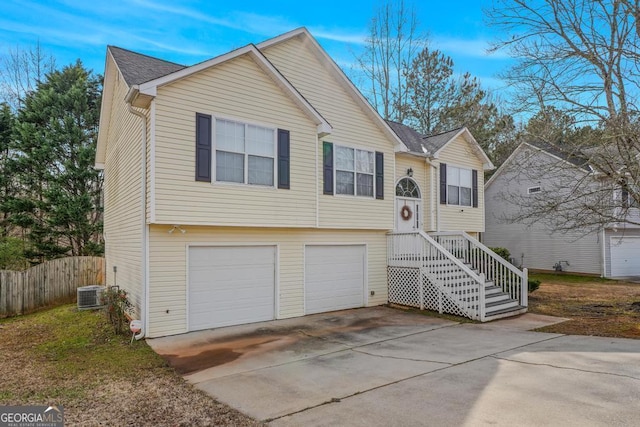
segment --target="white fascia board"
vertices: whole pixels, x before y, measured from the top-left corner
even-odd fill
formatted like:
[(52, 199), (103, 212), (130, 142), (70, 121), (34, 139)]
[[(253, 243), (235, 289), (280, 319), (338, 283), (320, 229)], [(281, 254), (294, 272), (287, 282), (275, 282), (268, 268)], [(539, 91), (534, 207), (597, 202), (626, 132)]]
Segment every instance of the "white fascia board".
[(99, 129), (96, 147), (96, 153), (95, 157), (96, 169), (98, 164), (104, 165), (106, 161), (106, 155), (107, 135), (111, 118), (111, 112), (113, 85), (109, 84), (111, 80), (109, 78), (113, 72), (120, 73), (120, 71), (109, 49), (107, 48), (105, 59), (104, 86), (102, 95), (99, 122)]
[(159, 78), (139, 85), (138, 89), (140, 93), (153, 97), (157, 96), (157, 88), (188, 77), (203, 70), (213, 67), (246, 54), (250, 55), (256, 62), (260, 68), (268, 74), (272, 79), (294, 102), (318, 127), (318, 133), (331, 133), (332, 127), (328, 122), (297, 90), (268, 60), (258, 49), (255, 45), (251, 44), (230, 52)]
[(530, 145), (523, 142), (515, 149), (496, 171), (485, 184), (485, 190), (495, 181), (498, 176), (502, 174), (503, 169), (505, 169), (513, 160), (513, 159), (525, 144)]
[[(314, 47), (315, 53), (320, 60), (324, 64), (337, 76), (338, 80), (345, 89), (352, 94), (363, 110), (373, 121), (377, 123), (381, 129), (391, 140), (395, 142), (396, 150), (398, 146), (409, 151), (405, 145), (374, 108), (370, 104), (335, 62), (319, 44), (316, 40), (304, 26), (258, 44), (257, 48), (261, 50), (299, 36), (303, 36), (307, 38)], [(406, 151), (402, 149), (399, 151)]]

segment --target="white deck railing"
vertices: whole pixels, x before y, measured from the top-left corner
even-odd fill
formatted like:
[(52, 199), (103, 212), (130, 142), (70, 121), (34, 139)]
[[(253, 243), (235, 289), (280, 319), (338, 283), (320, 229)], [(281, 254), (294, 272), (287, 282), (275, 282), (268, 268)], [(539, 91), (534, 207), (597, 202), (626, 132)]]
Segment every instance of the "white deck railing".
[(465, 232), (439, 232), (430, 234), (441, 246), (475, 270), (484, 275), (486, 279), (501, 287), (503, 292), (507, 293), (523, 307), (528, 307), (528, 273), (526, 268), (521, 271)]
[(407, 233), (389, 233), (388, 238), (387, 260), (389, 280), (389, 302), (423, 308), (467, 317), (477, 320), (485, 321), (485, 281), (484, 274), (475, 272), (426, 233), (420, 231)]

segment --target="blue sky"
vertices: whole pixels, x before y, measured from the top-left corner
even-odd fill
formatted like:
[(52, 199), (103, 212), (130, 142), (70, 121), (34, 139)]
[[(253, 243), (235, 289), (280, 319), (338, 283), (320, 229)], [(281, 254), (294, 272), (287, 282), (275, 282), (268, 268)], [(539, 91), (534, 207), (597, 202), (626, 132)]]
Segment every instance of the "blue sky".
[[(86, 66), (99, 73), (103, 73), (106, 45), (111, 44), (183, 64), (190, 65), (250, 43), (256, 43), (301, 26), (306, 26), (339, 65), (347, 69), (354, 63), (354, 54), (361, 50), (370, 20), (381, 1), (341, 0), (325, 0), (321, 2), (287, 1), (234, 1), (104, 0), (3, 0), (0, 4), (0, 55), (15, 47), (28, 48), (39, 42), (45, 50), (56, 57), (59, 65), (65, 65), (80, 58)], [(491, 0), (454, 0), (444, 1), (424, 0), (415, 2), (422, 30), (429, 34), (433, 47), (441, 50), (453, 58), (457, 73), (469, 71), (488, 87), (499, 89), (502, 85), (495, 75), (511, 63), (504, 54), (487, 55), (486, 48), (495, 35), (483, 20), (482, 8), (490, 5)]]

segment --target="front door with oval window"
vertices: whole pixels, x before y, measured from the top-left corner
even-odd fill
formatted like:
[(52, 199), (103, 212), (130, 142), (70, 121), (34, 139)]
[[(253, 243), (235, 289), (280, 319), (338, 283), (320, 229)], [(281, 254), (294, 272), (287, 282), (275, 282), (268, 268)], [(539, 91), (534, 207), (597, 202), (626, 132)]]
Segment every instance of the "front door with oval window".
[(396, 186), (396, 230), (400, 232), (414, 231), (419, 230), (422, 219), (421, 207), (422, 203), (420, 191), (416, 182), (410, 178), (402, 178)]

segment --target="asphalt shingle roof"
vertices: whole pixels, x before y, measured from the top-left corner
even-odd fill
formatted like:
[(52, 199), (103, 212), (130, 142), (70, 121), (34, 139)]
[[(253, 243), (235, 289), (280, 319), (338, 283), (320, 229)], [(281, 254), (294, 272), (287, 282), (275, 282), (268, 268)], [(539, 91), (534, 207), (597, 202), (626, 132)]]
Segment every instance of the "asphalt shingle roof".
[(412, 152), (422, 154), (432, 154), (436, 152), (446, 145), (460, 130), (461, 128), (433, 135), (426, 136), (416, 131), (410, 127), (401, 123), (389, 120), (386, 120), (387, 123), (400, 139), (409, 149)]
[(111, 53), (127, 84), (131, 86), (141, 84), (186, 68), (185, 66), (131, 51), (114, 46), (107, 46)]
[(528, 144), (547, 152), (557, 157), (589, 172), (591, 171), (588, 158), (582, 153), (578, 151), (570, 151), (548, 143), (540, 141), (533, 142), (531, 141), (527, 141)]

